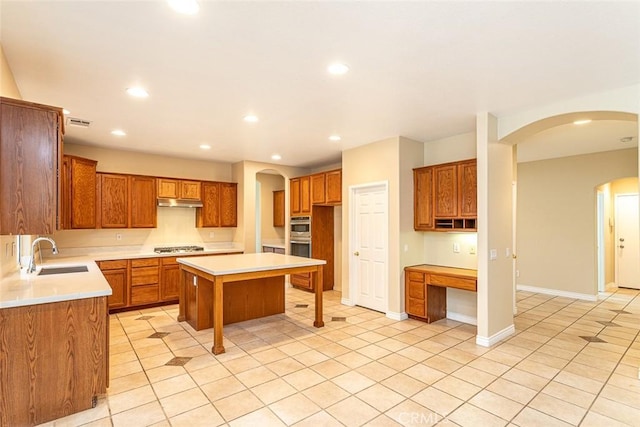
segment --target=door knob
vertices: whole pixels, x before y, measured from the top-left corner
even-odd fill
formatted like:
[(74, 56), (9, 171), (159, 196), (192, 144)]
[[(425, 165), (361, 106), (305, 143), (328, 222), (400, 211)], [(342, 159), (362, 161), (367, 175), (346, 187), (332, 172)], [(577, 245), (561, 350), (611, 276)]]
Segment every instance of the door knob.
[(618, 246), (622, 249), (623, 247), (624, 249), (624, 245), (623, 245)]
[(355, 256), (359, 256), (359, 252), (357, 251), (355, 252), (354, 253)]
[(624, 242), (624, 238), (619, 238), (620, 243), (621, 242)]

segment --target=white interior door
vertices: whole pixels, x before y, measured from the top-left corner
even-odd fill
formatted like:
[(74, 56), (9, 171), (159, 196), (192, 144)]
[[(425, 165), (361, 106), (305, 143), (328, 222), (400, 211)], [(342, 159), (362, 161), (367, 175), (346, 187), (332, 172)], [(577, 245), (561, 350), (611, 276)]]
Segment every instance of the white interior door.
[(618, 286), (621, 287), (640, 289), (640, 248), (639, 203), (638, 194), (617, 194), (615, 200), (615, 209), (616, 249), (616, 281)]
[(351, 246), (352, 250), (350, 266), (352, 283), (356, 286), (350, 288), (354, 295), (353, 302), (357, 305), (386, 313), (388, 306), (388, 195), (386, 183), (371, 186), (356, 188), (352, 194), (353, 210), (351, 229), (353, 230)]

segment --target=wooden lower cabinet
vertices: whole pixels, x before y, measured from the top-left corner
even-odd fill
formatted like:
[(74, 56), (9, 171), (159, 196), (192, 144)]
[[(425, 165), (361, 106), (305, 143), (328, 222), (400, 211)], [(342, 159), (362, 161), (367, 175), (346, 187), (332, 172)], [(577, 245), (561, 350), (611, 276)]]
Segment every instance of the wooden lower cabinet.
[(108, 297), (108, 306), (110, 310), (127, 306), (129, 302), (128, 260), (115, 260), (113, 261), (101, 261), (97, 263), (104, 276), (112, 289), (112, 295)]
[(40, 424), (94, 407), (98, 396), (106, 393), (108, 381), (109, 322), (108, 317), (107, 296), (0, 309), (0, 410), (0, 426), (31, 426)]
[(161, 259), (160, 291), (160, 301), (178, 301), (179, 297), (180, 281), (180, 272), (179, 265), (176, 260), (176, 257), (167, 257)]
[(159, 258), (144, 258), (142, 259), (133, 259), (130, 261), (131, 269), (131, 296), (130, 303), (132, 306), (156, 303), (160, 300), (159, 288), (160, 274), (160, 262)]

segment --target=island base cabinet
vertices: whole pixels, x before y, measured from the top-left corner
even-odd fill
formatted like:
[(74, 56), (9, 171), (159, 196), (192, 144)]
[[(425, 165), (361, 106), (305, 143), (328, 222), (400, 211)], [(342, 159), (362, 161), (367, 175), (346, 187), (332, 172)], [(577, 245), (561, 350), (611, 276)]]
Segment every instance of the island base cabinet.
[(91, 408), (95, 405), (97, 396), (105, 393), (108, 385), (108, 320), (107, 296), (68, 301), (0, 309), (0, 426), (31, 426), (43, 423)]

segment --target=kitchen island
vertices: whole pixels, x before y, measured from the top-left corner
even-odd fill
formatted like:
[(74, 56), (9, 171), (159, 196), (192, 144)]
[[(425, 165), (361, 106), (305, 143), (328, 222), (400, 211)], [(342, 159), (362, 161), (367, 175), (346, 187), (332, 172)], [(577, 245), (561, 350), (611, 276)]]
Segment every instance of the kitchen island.
[[(315, 277), (316, 283), (323, 284), (323, 260), (271, 253), (253, 253), (249, 254), (225, 255), (206, 257), (178, 258), (181, 270), (180, 300), (178, 321), (193, 320), (194, 317), (212, 317), (212, 325), (198, 318), (192, 323), (197, 330), (213, 326), (214, 332), (212, 352), (217, 355), (225, 352), (223, 341), (223, 326), (225, 322), (225, 312), (236, 321), (247, 320), (284, 311), (284, 275), (311, 272)], [(322, 301), (323, 286), (316, 286), (315, 295), (315, 314), (314, 327), (324, 327)], [(241, 297), (232, 301), (225, 297), (225, 292), (241, 293)], [(260, 298), (250, 298), (258, 292), (263, 292)], [(243, 311), (239, 316), (237, 311)], [(188, 297), (195, 294), (195, 298)]]

